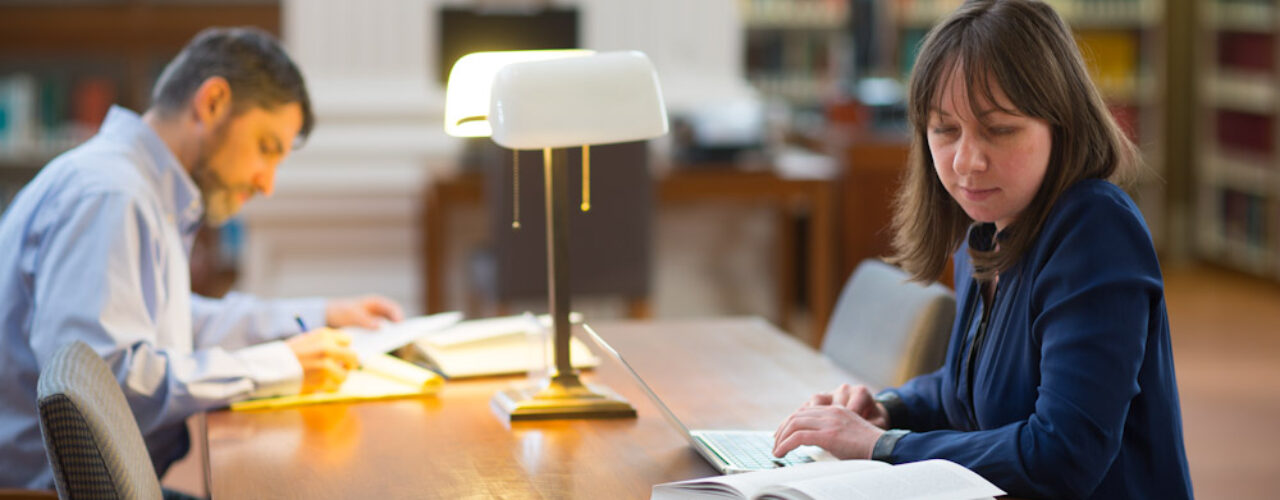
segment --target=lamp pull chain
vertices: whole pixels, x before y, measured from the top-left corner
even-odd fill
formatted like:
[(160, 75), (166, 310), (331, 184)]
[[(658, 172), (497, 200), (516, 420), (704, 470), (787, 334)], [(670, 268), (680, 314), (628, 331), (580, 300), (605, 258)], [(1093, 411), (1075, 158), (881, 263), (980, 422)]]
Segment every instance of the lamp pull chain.
[(582, 164), (583, 168), (582, 191), (582, 197), (581, 212), (588, 212), (590, 209), (590, 145), (582, 145)]
[(521, 228), (520, 220), (519, 185), (520, 178), (519, 175), (519, 149), (513, 149), (513, 217), (512, 228), (517, 230)]

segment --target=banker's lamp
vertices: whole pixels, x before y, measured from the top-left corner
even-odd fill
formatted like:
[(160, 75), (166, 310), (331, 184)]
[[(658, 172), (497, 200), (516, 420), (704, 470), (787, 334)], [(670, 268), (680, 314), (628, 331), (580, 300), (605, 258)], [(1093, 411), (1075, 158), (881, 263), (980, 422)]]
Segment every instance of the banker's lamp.
[[(635, 417), (634, 407), (605, 387), (583, 383), (572, 366), (570, 351), (568, 228), (567, 148), (583, 147), (583, 196), (581, 210), (589, 210), (589, 145), (645, 140), (663, 135), (669, 129), (656, 73), (646, 55), (636, 51), (591, 54), (576, 54), (506, 63), (493, 73), (487, 114), (483, 115), (495, 142), (512, 150), (539, 149), (543, 151), (546, 207), (548, 262), (549, 304), (553, 321), (555, 365), (548, 381), (535, 387), (509, 389), (496, 394), (493, 402), (513, 420), (561, 418)], [(456, 64), (449, 82), (450, 101), (454, 90), (454, 75), (460, 70)]]

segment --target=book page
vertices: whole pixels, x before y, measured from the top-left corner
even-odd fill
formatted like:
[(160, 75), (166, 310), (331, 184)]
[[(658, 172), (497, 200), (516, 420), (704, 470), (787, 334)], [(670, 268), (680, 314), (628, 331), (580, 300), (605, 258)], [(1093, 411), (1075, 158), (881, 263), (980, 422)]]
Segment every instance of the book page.
[[(510, 336), (522, 336), (533, 332), (538, 328), (550, 328), (551, 318), (546, 314), (534, 317), (531, 313), (501, 317), (467, 320), (437, 331), (420, 340), (441, 348), (482, 341), (492, 340)], [(582, 323), (581, 313), (573, 312), (569, 314), (571, 324)]]
[[(417, 351), (426, 358), (426, 362), (450, 378), (460, 378), (524, 373), (536, 369), (543, 369), (555, 363), (550, 335), (537, 335), (540, 329), (548, 328), (551, 318), (545, 315), (538, 317), (528, 313), (521, 315), (463, 321), (414, 341)], [(570, 354), (574, 367), (580, 369), (598, 366), (599, 360), (584, 343), (575, 337), (571, 339)], [(572, 313), (570, 320), (581, 320), (580, 314)], [(540, 346), (539, 340), (547, 342), (546, 346)]]
[[(550, 349), (544, 353), (539, 345), (524, 335), (493, 338), (445, 347), (437, 346), (425, 341), (420, 341), (415, 344), (432, 364), (450, 378), (460, 378), (493, 375), (516, 374), (543, 367), (544, 359), (548, 367), (555, 362)], [(599, 364), (599, 359), (577, 337), (570, 341), (570, 357), (575, 368), (589, 368)]]
[(815, 462), (769, 470), (697, 479), (657, 485), (653, 487), (651, 500), (695, 499), (702, 498), (752, 498), (765, 488), (779, 483), (831, 476), (837, 474), (879, 469), (892, 467), (885, 463), (868, 460), (847, 460)]
[(765, 488), (761, 491), (760, 499), (867, 500), (888, 499), (911, 500), (970, 500), (1004, 495), (1004, 492), (977, 474), (955, 463), (944, 460), (928, 460), (878, 469), (788, 481), (773, 487)]
[(351, 348), (356, 352), (362, 364), (370, 359), (408, 344), (424, 336), (452, 327), (461, 320), (462, 314), (457, 311), (432, 315), (409, 318), (397, 323), (383, 322), (376, 331), (353, 327), (342, 328), (351, 336)]

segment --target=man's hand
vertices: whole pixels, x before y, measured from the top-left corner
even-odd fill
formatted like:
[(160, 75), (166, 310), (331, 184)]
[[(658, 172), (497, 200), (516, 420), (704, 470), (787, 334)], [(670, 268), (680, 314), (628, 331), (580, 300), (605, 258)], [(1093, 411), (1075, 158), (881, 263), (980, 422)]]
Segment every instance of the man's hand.
[(774, 456), (781, 457), (802, 445), (811, 445), (820, 447), (840, 459), (869, 459), (876, 442), (885, 431), (877, 427), (846, 407), (830, 405), (832, 406), (809, 406), (803, 407), (787, 419), (776, 433)]
[(842, 384), (830, 393), (824, 393), (816, 394), (801, 407), (836, 406), (847, 408), (875, 426), (884, 429), (888, 429), (888, 413), (885, 407), (874, 399), (868, 389), (862, 385), (851, 386), (847, 384)]
[(357, 355), (349, 346), (351, 337), (343, 332), (327, 328), (322, 328), (290, 338), (284, 342), (294, 353), (303, 369), (302, 394), (322, 391), (331, 392), (339, 388), (345, 380), (348, 372), (358, 365)]
[(373, 295), (359, 297), (330, 300), (326, 308), (325, 317), (326, 325), (335, 328), (350, 326), (372, 329), (378, 328), (378, 319), (382, 318), (395, 322), (401, 321), (403, 317), (402, 308), (395, 302), (385, 297)]

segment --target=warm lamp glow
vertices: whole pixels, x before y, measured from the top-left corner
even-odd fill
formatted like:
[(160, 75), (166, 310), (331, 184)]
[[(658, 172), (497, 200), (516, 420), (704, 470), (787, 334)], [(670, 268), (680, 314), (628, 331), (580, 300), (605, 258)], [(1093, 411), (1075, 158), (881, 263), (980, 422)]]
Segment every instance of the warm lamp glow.
[(567, 49), (561, 50), (503, 51), (473, 53), (460, 58), (451, 69), (446, 89), (445, 130), (448, 135), (462, 137), (488, 137), (492, 132), (488, 117), (492, 84), (495, 75), (505, 66), (513, 63), (585, 56), (593, 54), (590, 50)]

